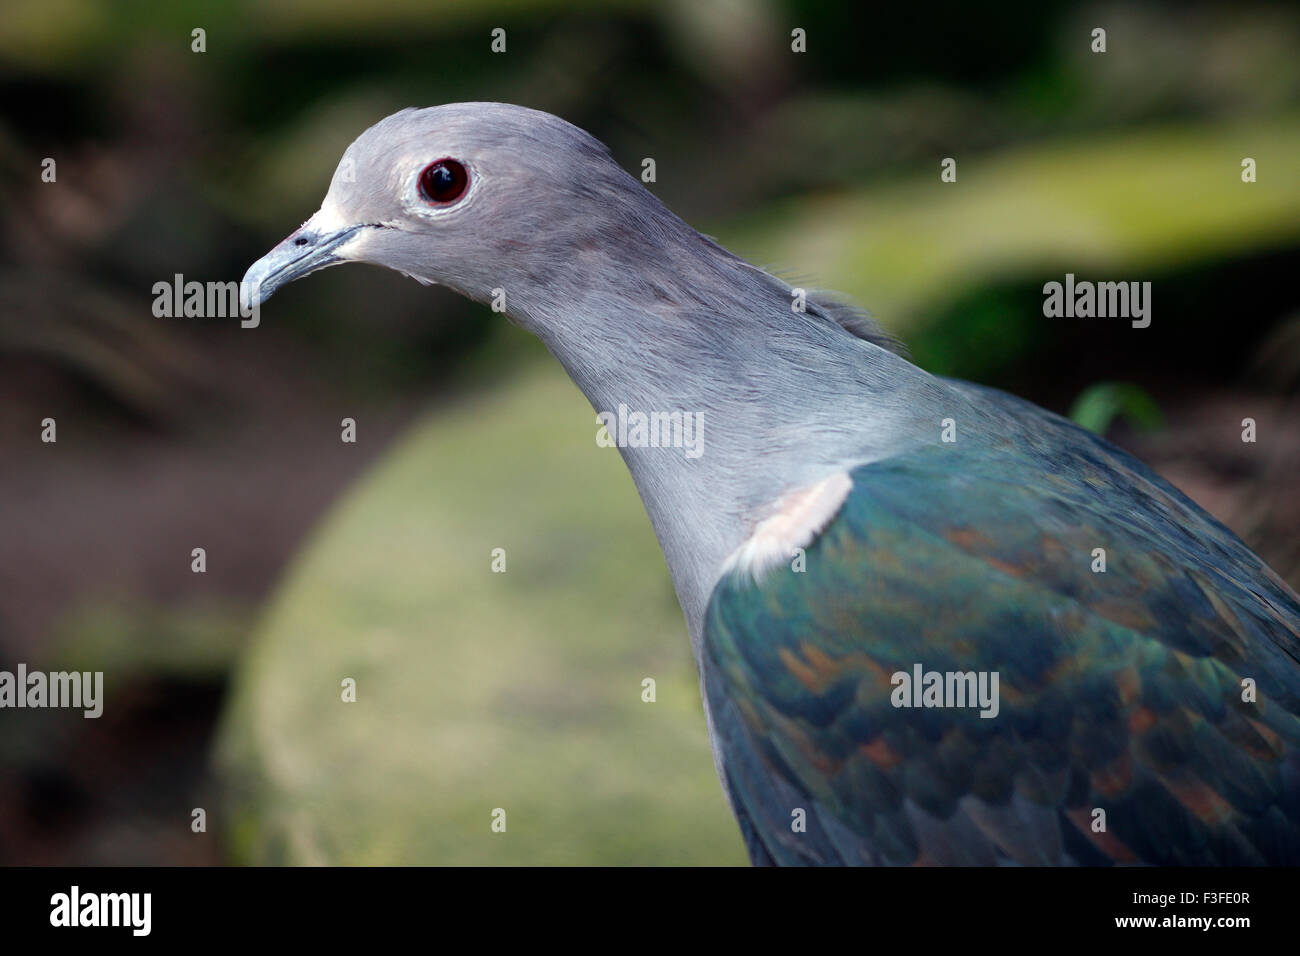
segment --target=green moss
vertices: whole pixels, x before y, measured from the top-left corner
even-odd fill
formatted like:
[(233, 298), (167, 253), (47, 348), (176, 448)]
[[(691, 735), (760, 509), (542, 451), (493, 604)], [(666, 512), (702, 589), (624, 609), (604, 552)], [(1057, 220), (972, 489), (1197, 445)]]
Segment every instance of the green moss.
[[(421, 425), (342, 502), (301, 555), (240, 670), (217, 750), (231, 824), (230, 851), (241, 862), (417, 864), (742, 863), (745, 855), (714, 772), (687, 635), (649, 524), (617, 451), (596, 446), (594, 413), (554, 363), (545, 362), (491, 395), (475, 396)], [(491, 832), (491, 813), (498, 806), (508, 812), (505, 834)], [(491, 572), (492, 548), (506, 549), (507, 572)], [(657, 681), (657, 703), (641, 702), (641, 680)], [(342, 703), (340, 682), (356, 679), (357, 702)]]

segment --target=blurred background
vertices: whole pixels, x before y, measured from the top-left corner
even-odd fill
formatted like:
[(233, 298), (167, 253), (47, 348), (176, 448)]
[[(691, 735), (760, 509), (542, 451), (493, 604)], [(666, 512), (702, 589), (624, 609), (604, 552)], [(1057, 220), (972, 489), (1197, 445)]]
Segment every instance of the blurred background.
[[(398, 108), (464, 100), (504, 100), (551, 111), (593, 132), (630, 171), (655, 158), (655, 192), (694, 226), (797, 283), (843, 291), (904, 340), (922, 367), (1009, 389), (1095, 428), (1145, 459), (1242, 536), (1294, 586), (1300, 584), (1300, 294), (1300, 12), (1294, 4), (881, 4), (795, 0), (242, 2), (5, 0), (0, 10), (0, 668), (103, 670), (107, 702), (98, 721), (74, 711), (0, 710), (0, 861), (7, 864), (438, 863), (743, 863), (743, 851), (714, 774), (684, 625), (646, 517), (614, 450), (595, 447), (593, 413), (536, 341), (483, 308), (375, 268), (332, 269), (280, 291), (251, 331), (231, 319), (154, 318), (154, 282), (231, 280), (317, 209), (342, 150), (363, 129)], [(1064, 277), (1153, 282), (1153, 324), (1042, 317), (1042, 285)], [(939, 181), (944, 157), (957, 159), (957, 183)], [(508, 573), (490, 572), (495, 547), (507, 549)], [(340, 442), (342, 418), (357, 420), (357, 442)], [(58, 443), (41, 442), (42, 419), (56, 419)], [(1257, 161), (1258, 182), (1241, 182), (1243, 158)], [(1258, 442), (1240, 441), (1245, 417), (1257, 420)], [(493, 809), (507, 811), (507, 833), (490, 831)], [(806, 30), (806, 53), (791, 51), (792, 29)], [(339, 699), (347, 677), (358, 682), (355, 704)], [(195, 547), (207, 551), (206, 572), (190, 569)], [(495, 27), (506, 30), (506, 52), (490, 50)], [(1091, 52), (1096, 27), (1106, 29), (1106, 53)], [(41, 181), (44, 159), (56, 160), (57, 181)]]

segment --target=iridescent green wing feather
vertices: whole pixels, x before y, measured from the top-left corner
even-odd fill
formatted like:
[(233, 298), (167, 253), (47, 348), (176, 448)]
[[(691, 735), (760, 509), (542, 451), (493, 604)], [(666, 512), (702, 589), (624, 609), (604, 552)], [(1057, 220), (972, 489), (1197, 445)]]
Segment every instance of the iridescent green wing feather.
[[(1294, 593), (1230, 532), (1135, 459), (1056, 418), (1044, 418), (1030, 436), (939, 445), (852, 471), (853, 489), (833, 522), (807, 550), (804, 572), (782, 565), (755, 582), (735, 574), (722, 579), (709, 603), (704, 642), (705, 689), (726, 768), (726, 784), (756, 863), (1108, 863), (1219, 864), (1300, 862), (1300, 606)], [(894, 707), (895, 673), (924, 671), (998, 674), (998, 716), (981, 718), (978, 707)]]

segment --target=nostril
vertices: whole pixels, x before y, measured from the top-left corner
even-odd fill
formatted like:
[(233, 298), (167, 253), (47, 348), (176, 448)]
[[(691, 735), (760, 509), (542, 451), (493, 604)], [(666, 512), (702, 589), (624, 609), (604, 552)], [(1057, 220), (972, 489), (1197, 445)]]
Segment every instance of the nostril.
[(295, 245), (300, 246), (308, 244), (308, 239), (304, 237), (300, 237), (295, 240)]

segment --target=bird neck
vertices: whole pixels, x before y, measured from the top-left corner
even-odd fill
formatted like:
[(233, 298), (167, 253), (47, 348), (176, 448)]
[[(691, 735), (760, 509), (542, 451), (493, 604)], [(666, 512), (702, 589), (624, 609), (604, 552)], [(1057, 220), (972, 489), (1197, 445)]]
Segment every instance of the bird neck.
[(750, 536), (764, 509), (784, 493), (850, 467), (897, 452), (915, 434), (922, 396), (937, 381), (890, 351), (853, 336), (828, 318), (794, 310), (789, 287), (687, 228), (662, 230), (631, 251), (625, 245), (616, 259), (593, 243), (546, 287), (538, 288), (515, 319), (539, 335), (589, 400), (607, 428), (597, 438), (616, 445), (629, 468), (661, 545), (689, 626), (697, 659), (706, 604), (728, 556)]

